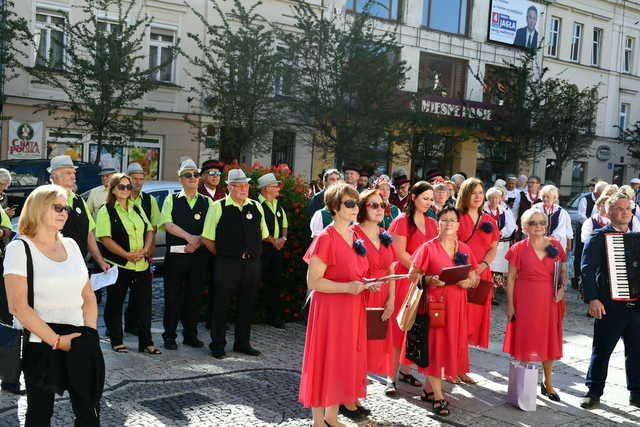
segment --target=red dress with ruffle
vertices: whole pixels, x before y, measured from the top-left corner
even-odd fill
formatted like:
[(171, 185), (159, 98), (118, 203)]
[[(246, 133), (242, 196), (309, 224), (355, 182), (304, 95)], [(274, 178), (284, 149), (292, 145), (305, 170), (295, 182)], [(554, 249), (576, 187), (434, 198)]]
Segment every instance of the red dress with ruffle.
[(553, 245), (558, 249), (558, 255), (554, 259), (545, 254), (544, 259), (540, 259), (531, 245), (528, 238), (517, 243), (509, 249), (505, 257), (511, 266), (517, 267), (517, 278), (515, 282), (513, 298), (515, 313), (515, 319), (508, 323), (503, 344), (503, 351), (508, 353), (516, 359), (529, 362), (539, 362), (547, 360), (558, 360), (562, 358), (563, 331), (561, 309), (561, 304), (554, 301), (553, 279), (554, 275), (554, 265), (556, 260), (563, 262), (567, 261), (566, 253), (558, 241), (552, 240)]
[[(500, 239), (500, 232), (495, 221), (490, 215), (483, 213), (480, 217), (477, 228), (474, 222), (468, 214), (461, 214), (459, 220), (458, 239), (469, 246), (477, 261), (481, 262), (492, 245)], [(489, 340), (491, 306), (493, 289), (492, 289), (483, 305), (472, 303), (468, 303), (468, 322), (469, 344), (486, 348), (488, 348)], [(480, 275), (480, 280), (492, 281), (492, 276), (490, 268), (486, 268)], [(491, 225), (484, 225), (487, 223)]]
[[(392, 316), (387, 322), (387, 331), (386, 338), (381, 340), (367, 340), (367, 370), (368, 372), (386, 376), (393, 376), (393, 341), (391, 327), (392, 322), (395, 320)], [(391, 242), (387, 247), (380, 241), (380, 247), (376, 248), (364, 231), (357, 225), (352, 227), (358, 238), (364, 240), (367, 251), (366, 255), (368, 259), (369, 268), (366, 274), (366, 278), (376, 278), (388, 275), (390, 266), (395, 260), (395, 250)], [(375, 292), (367, 291), (363, 292), (366, 308), (384, 308), (389, 296), (389, 282), (381, 285), (380, 291)], [(385, 232), (384, 228), (379, 228), (380, 233)], [(377, 310), (382, 316), (382, 311)]]
[[(325, 407), (351, 403), (366, 396), (366, 323), (364, 299), (362, 294), (355, 295), (346, 293), (326, 293), (314, 291), (311, 298), (300, 382), (299, 401), (306, 407)], [(333, 281), (344, 283), (363, 279), (369, 267), (367, 257), (357, 254), (352, 246), (346, 242), (333, 226), (328, 226), (312, 242), (303, 259), (308, 264), (313, 256), (318, 256), (327, 267), (323, 278)]]
[[(425, 215), (425, 231), (424, 235), (416, 226), (410, 230), (408, 218), (406, 213), (402, 213), (391, 224), (389, 231), (392, 235), (398, 235), (406, 237), (406, 250), (409, 254), (413, 254), (422, 244), (436, 237), (438, 233), (437, 222)], [(402, 348), (406, 332), (402, 331), (395, 320), (401, 308), (409, 288), (409, 279), (396, 280), (395, 295), (395, 309), (392, 318), (393, 345), (398, 348)], [(398, 262), (395, 272), (397, 274), (404, 274), (408, 273), (408, 269)]]

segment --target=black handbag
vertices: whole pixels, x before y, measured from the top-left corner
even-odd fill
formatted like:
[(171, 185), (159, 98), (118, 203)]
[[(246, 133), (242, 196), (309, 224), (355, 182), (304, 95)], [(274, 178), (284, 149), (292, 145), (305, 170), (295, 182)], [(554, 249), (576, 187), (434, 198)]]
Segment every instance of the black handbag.
[[(11, 324), (0, 322), (0, 378), (3, 382), (12, 383), (19, 383), (23, 356), (29, 337), (29, 333), (26, 329), (18, 330), (13, 328)], [(33, 283), (33, 263), (30, 248), (25, 240), (17, 239), (22, 241), (25, 247), (27, 270), (28, 300), (29, 306), (33, 307), (34, 296)], [(8, 305), (6, 298), (6, 293), (3, 292), (4, 300), (2, 303)]]
[(429, 366), (428, 345), (428, 335), (429, 317), (427, 313), (426, 302), (426, 296), (423, 294), (413, 327), (406, 333), (406, 338), (405, 357), (414, 363), (419, 367), (425, 368)]

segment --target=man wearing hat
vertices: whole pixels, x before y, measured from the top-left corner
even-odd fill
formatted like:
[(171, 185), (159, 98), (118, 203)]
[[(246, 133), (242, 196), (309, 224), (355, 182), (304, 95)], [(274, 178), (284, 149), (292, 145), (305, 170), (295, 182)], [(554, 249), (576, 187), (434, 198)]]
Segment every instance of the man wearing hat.
[(370, 174), (368, 170), (364, 169), (362, 169), (359, 176), (357, 188), (358, 192), (361, 192), (369, 188), (369, 182)]
[(343, 168), (344, 179), (345, 183), (351, 185), (356, 188), (358, 187), (358, 182), (360, 175), (360, 168), (356, 166), (352, 165), (348, 165)]
[(164, 347), (169, 350), (177, 350), (176, 333), (179, 320), (183, 323), (183, 344), (193, 347), (201, 347), (205, 344), (197, 338), (197, 327), (198, 315), (201, 298), (201, 283), (206, 270), (206, 250), (202, 245), (201, 236), (208, 210), (213, 204), (212, 200), (198, 193), (200, 173), (192, 159), (185, 159), (177, 172), (183, 189), (178, 193), (166, 198), (163, 204), (160, 223), (166, 232), (167, 251), (165, 259), (167, 273), (164, 285), (165, 300), (164, 315)]
[(221, 178), (223, 170), (223, 165), (217, 160), (213, 160), (209, 159), (203, 163), (200, 171), (201, 175), (201, 184), (198, 189), (198, 192), (203, 195), (212, 199), (212, 201), (216, 201), (225, 197), (225, 192), (218, 188)]
[(258, 179), (258, 188), (260, 192), (258, 199), (263, 208), (266, 224), (269, 230), (269, 237), (262, 242), (262, 281), (267, 303), (267, 323), (276, 328), (284, 329), (284, 324), (280, 299), (281, 278), (283, 266), (282, 250), (287, 240), (288, 220), (285, 212), (278, 199), (280, 188), (280, 183), (273, 173), (267, 173)]
[(630, 187), (634, 190), (635, 194), (635, 202), (636, 204), (640, 204), (640, 178), (632, 178), (630, 182)]
[(393, 183), (396, 190), (390, 195), (389, 202), (398, 207), (401, 212), (404, 210), (409, 200), (408, 196), (409, 192), (410, 182), (408, 178), (407, 171), (401, 167), (397, 169), (393, 170), (392, 174), (393, 178)]
[(323, 174), (323, 189), (314, 195), (311, 199), (309, 203), (309, 216), (312, 217), (316, 211), (317, 211), (325, 207), (324, 198), (324, 194), (326, 189), (333, 185), (341, 181), (342, 176), (337, 169), (327, 169)]
[(72, 208), (69, 214), (66, 222), (61, 232), (63, 236), (71, 238), (77, 243), (84, 258), (89, 251), (102, 271), (107, 271), (110, 267), (104, 260), (98, 248), (95, 237), (92, 231), (95, 229), (95, 223), (84, 200), (74, 193), (76, 182), (76, 171), (77, 167), (73, 164), (71, 157), (67, 155), (60, 155), (52, 158), (50, 162), (50, 167), (46, 169), (50, 174), (51, 182), (66, 189), (68, 193), (67, 205)]
[(117, 172), (116, 168), (110, 167), (104, 167), (104, 165), (99, 173), (101, 179), (102, 185), (94, 188), (90, 192), (87, 201), (87, 205), (90, 211), (90, 215), (96, 216), (98, 211), (105, 203), (107, 195), (107, 187), (110, 179), (113, 174)]
[(234, 351), (254, 356), (260, 355), (259, 351), (250, 346), (250, 325), (254, 310), (258, 283), (260, 279), (260, 261), (262, 253), (262, 241), (270, 236), (262, 206), (259, 202), (248, 198), (250, 180), (241, 169), (230, 169), (227, 181), (229, 194), (223, 199), (216, 201), (207, 214), (202, 235), (204, 244), (216, 257), (215, 270), (214, 305), (212, 320), (210, 349), (213, 357), (220, 358), (225, 357), (227, 309), (233, 296), (237, 296), (238, 311), (235, 326), (235, 334)]

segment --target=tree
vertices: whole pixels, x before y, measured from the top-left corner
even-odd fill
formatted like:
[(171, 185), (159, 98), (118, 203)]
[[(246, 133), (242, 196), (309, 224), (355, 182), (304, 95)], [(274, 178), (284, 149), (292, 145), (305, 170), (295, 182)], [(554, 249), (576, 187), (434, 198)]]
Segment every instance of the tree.
[(220, 0), (212, 0), (212, 4), (221, 24), (212, 24), (203, 15), (192, 8), (205, 27), (207, 36), (205, 40), (195, 33), (188, 33), (188, 37), (194, 41), (199, 49), (198, 55), (184, 54), (201, 73), (193, 76), (199, 87), (192, 88), (203, 100), (203, 108), (221, 125), (221, 137), (217, 147), (220, 151), (220, 159), (228, 163), (239, 159), (242, 153), (249, 150), (260, 153), (270, 150), (271, 142), (268, 137), (273, 130), (284, 123), (280, 97), (276, 94), (276, 83), (283, 73), (283, 57), (276, 47), (276, 32), (256, 10), (263, 3), (257, 2), (247, 9), (240, 0), (233, 0), (233, 6), (229, 16), (223, 11)]
[(560, 185), (563, 170), (571, 160), (579, 159), (590, 155), (590, 149), (595, 136), (595, 126), (598, 105), (602, 99), (598, 95), (598, 86), (588, 87), (581, 90), (574, 84), (562, 79), (552, 78), (541, 81), (533, 96), (539, 100), (539, 107), (533, 111), (532, 121), (541, 149), (551, 151), (555, 156), (555, 162), (550, 168), (550, 177), (555, 185)]
[[(620, 131), (620, 137), (621, 143), (626, 144), (628, 153), (630, 155), (636, 164), (640, 163), (640, 120), (634, 124), (632, 128), (625, 129)], [(616, 126), (618, 129), (620, 128)]]
[(29, 34), (29, 27), (26, 19), (18, 16), (13, 10), (14, 2), (9, 0), (0, 0), (0, 116), (3, 110), (2, 106), (5, 100), (4, 83), (15, 76), (14, 70), (20, 67), (21, 62), (26, 56), (25, 51), (28, 46)]
[(408, 69), (404, 61), (399, 60), (399, 49), (394, 31), (378, 27), (377, 22), (368, 12), (379, 3), (369, 1), (359, 13), (324, 17), (324, 11), (303, 2), (295, 3), (292, 7), (295, 20), (292, 31), (280, 33), (286, 56), (291, 62), (293, 74), (293, 96), (288, 97), (288, 110), (296, 123), (320, 134), (323, 140), (323, 148), (346, 161), (370, 158), (374, 150), (378, 150), (382, 139), (386, 138), (392, 118), (403, 105), (399, 89), (406, 83)]
[[(35, 66), (25, 69), (40, 81), (63, 92), (67, 99), (49, 101), (39, 107), (69, 127), (86, 131), (97, 145), (97, 153), (95, 163), (99, 165), (102, 146), (111, 147), (127, 144), (131, 138), (145, 134), (144, 123), (157, 110), (139, 104), (145, 95), (159, 87), (156, 75), (165, 67), (169, 66), (175, 56), (176, 48), (169, 49), (163, 63), (146, 67), (149, 61), (144, 50), (147, 35), (152, 21), (151, 17), (134, 14), (134, 8), (142, 3), (138, 1), (110, 0), (85, 0), (85, 5), (81, 6), (83, 19), (72, 24), (67, 18), (50, 27), (64, 34), (63, 54), (59, 56), (48, 54), (37, 46), (38, 40), (33, 40), (38, 53)], [(106, 21), (100, 15), (106, 10), (117, 11), (117, 18)]]

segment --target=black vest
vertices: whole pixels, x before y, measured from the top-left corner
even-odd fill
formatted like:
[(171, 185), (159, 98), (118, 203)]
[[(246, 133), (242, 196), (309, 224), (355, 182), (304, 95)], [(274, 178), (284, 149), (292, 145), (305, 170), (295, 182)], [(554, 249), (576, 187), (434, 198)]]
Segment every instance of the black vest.
[(88, 251), (88, 244), (87, 240), (89, 229), (89, 219), (82, 199), (75, 193), (73, 200), (72, 209), (62, 230), (62, 235), (73, 239), (78, 245), (83, 256), (85, 258)]
[(250, 254), (252, 259), (260, 258), (262, 250), (262, 236), (260, 224), (262, 219), (262, 215), (258, 209), (256, 201), (250, 200), (243, 207), (242, 212), (236, 206), (232, 205), (225, 206), (226, 198), (216, 202), (221, 204), (222, 212), (221, 216), (216, 228), (216, 239), (215, 237), (217, 255), (240, 258), (246, 253)]
[[(176, 194), (172, 195), (173, 201), (173, 205), (171, 213), (172, 217), (172, 222), (190, 234), (200, 236), (202, 232), (206, 215), (208, 210), (209, 204), (208, 199), (203, 195), (196, 193), (197, 200), (192, 209), (189, 205), (186, 197), (180, 197)], [(167, 232), (166, 235), (167, 250), (170, 250), (170, 246), (179, 246), (189, 244), (183, 239)], [(207, 249), (202, 247), (198, 251)]]
[(590, 194), (585, 195), (586, 201), (586, 210), (585, 215), (587, 218), (591, 217), (592, 212), (595, 205), (595, 201), (592, 196), (592, 193), (588, 193)]
[(273, 213), (268, 205), (267, 206), (266, 199), (262, 204), (263, 209), (265, 216), (265, 220), (270, 236), (275, 237), (275, 225), (277, 220), (279, 231), (279, 237), (282, 237), (283, 221), (285, 215), (284, 210), (276, 198), (276, 214)]
[(140, 192), (140, 194), (142, 198), (141, 205), (142, 209), (145, 213), (150, 223), (151, 221), (152, 216), (151, 203), (151, 198), (152, 196), (144, 192)]
[[(111, 239), (115, 241), (121, 248), (128, 252), (130, 251), (130, 243), (128, 234), (116, 210), (114, 203), (110, 203), (105, 205), (108, 213), (111, 227)], [(105, 245), (101, 244), (99, 246), (102, 255), (104, 259), (123, 266), (127, 264), (128, 260), (109, 251)], [(144, 233), (147, 231), (147, 223), (145, 222), (140, 210), (137, 206), (133, 205), (134, 211), (142, 218), (145, 225)]]
[(518, 211), (517, 220), (518, 225), (520, 225), (520, 220), (522, 216), (523, 213), (527, 210), (532, 207), (532, 205), (536, 203), (541, 202), (541, 200), (538, 192), (538, 197), (532, 202), (531, 203), (527, 197), (527, 192), (521, 191), (520, 194), (520, 202)]

